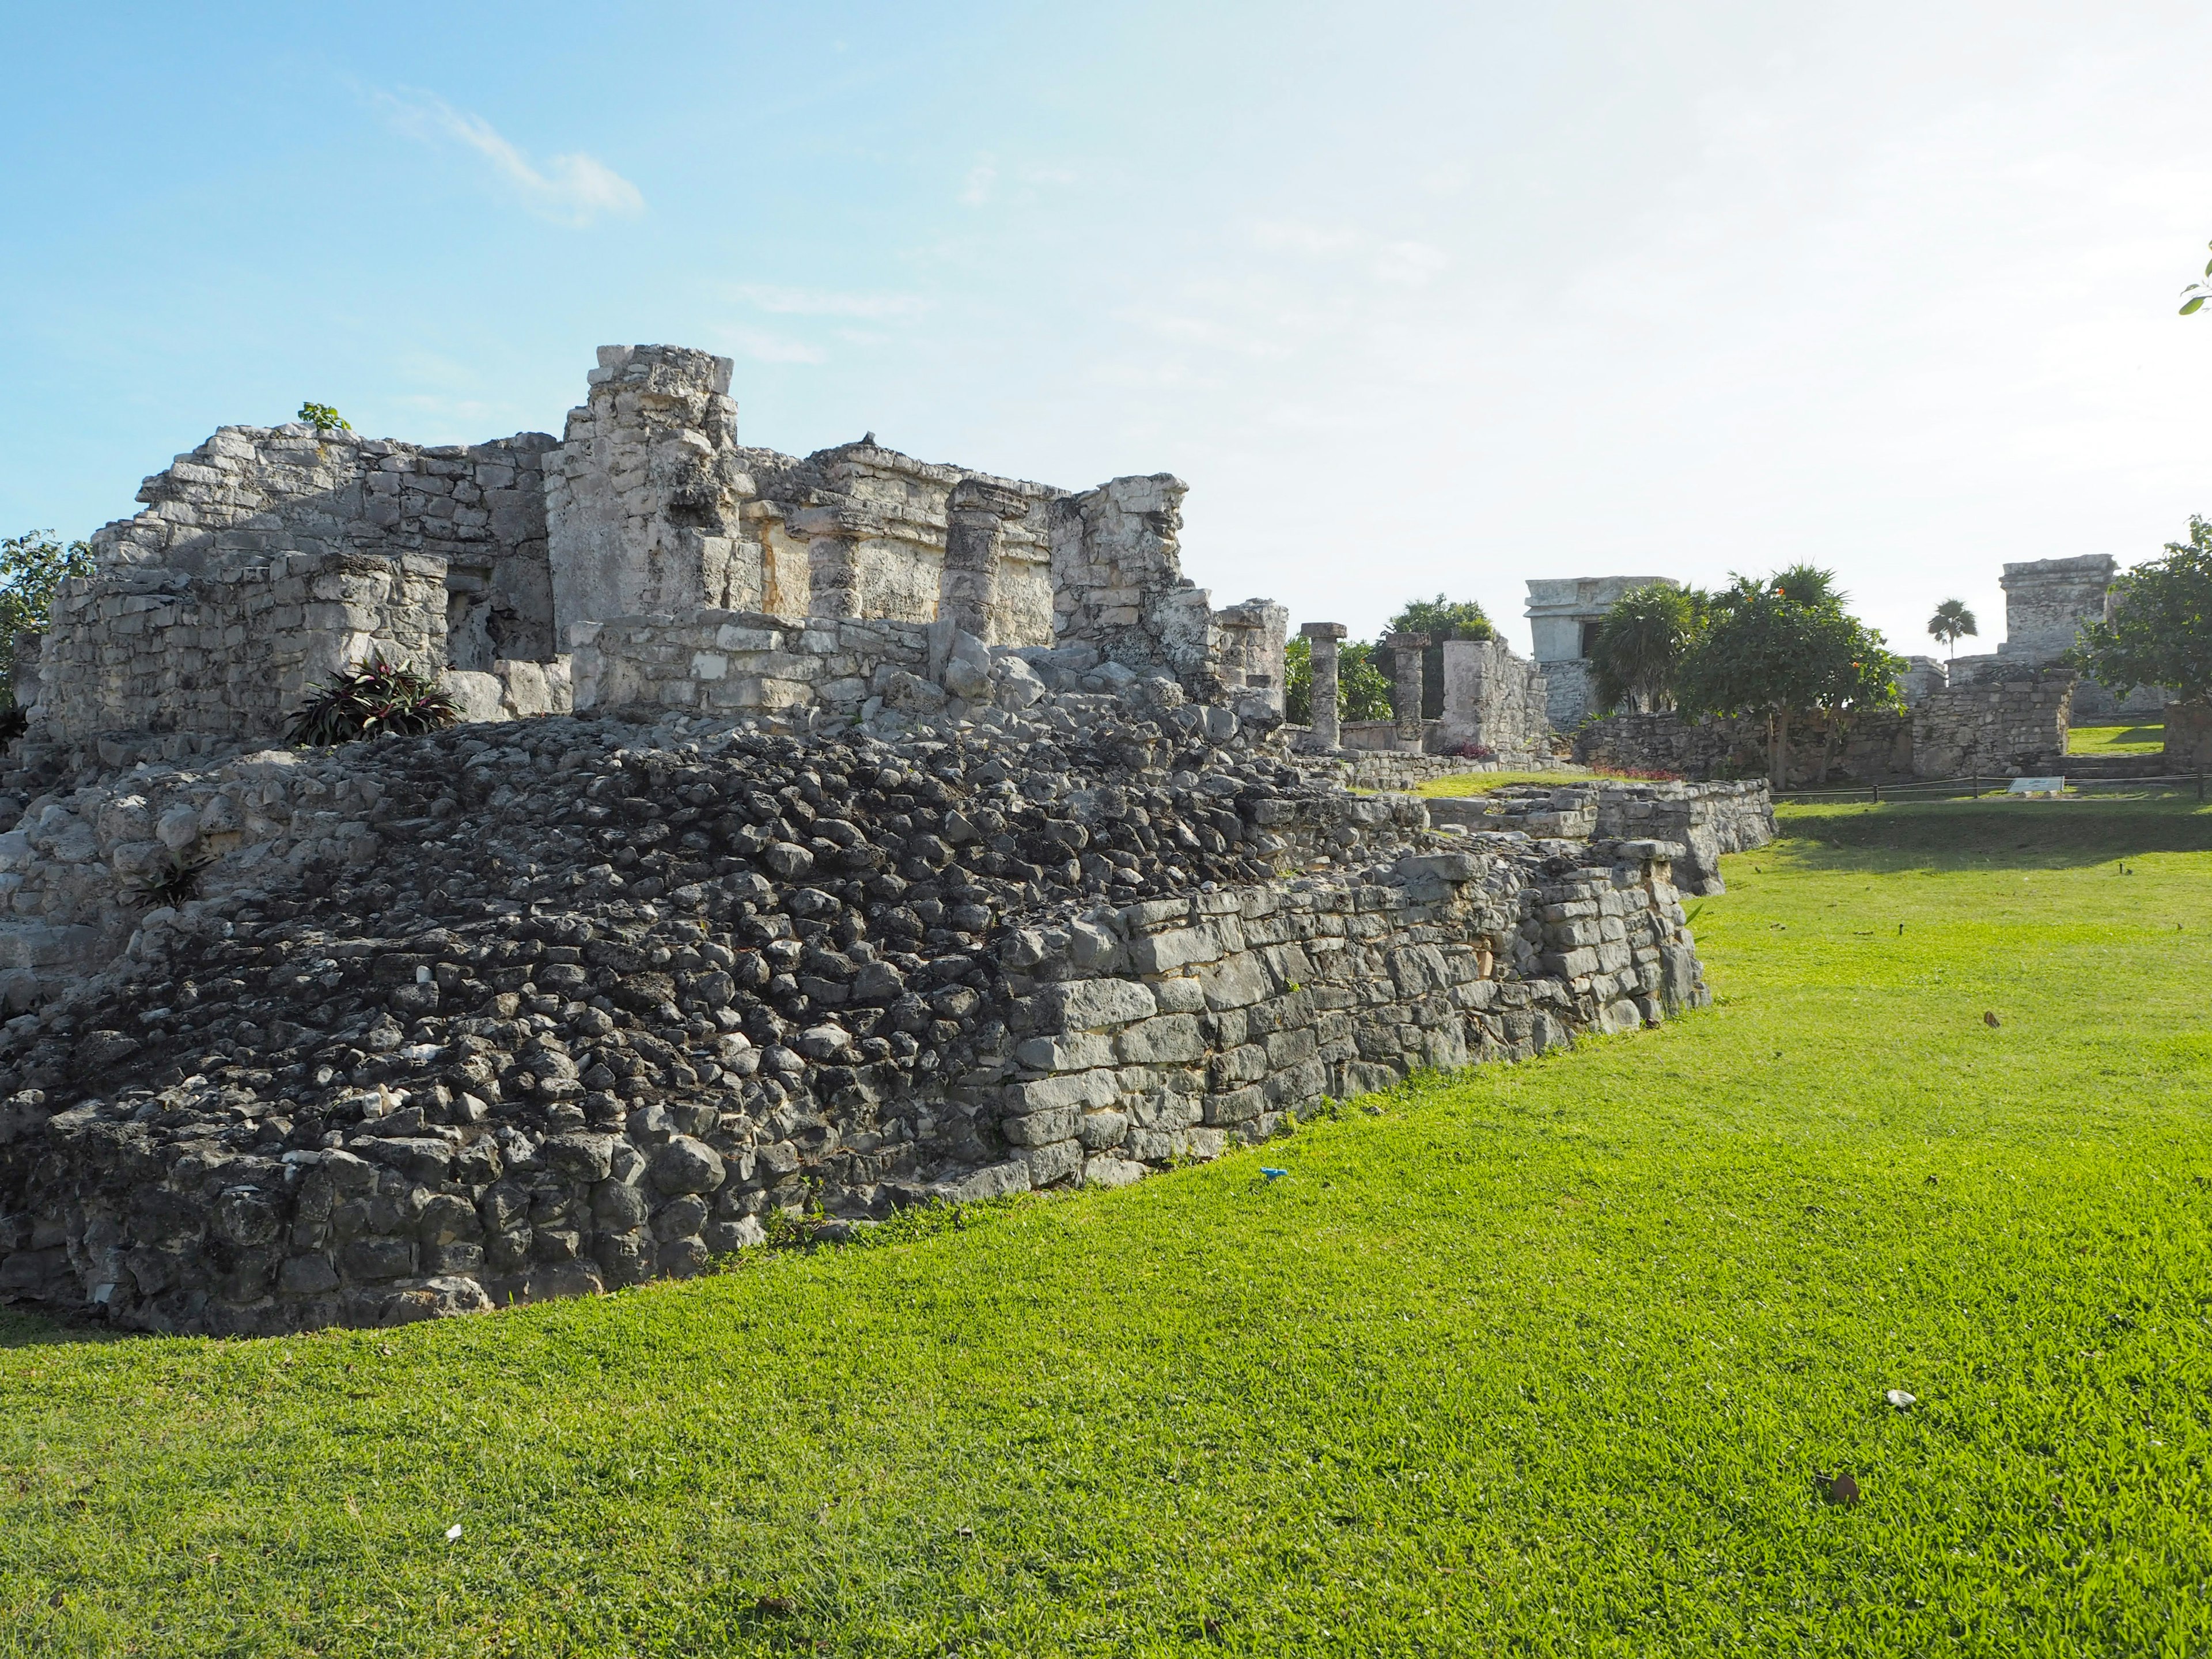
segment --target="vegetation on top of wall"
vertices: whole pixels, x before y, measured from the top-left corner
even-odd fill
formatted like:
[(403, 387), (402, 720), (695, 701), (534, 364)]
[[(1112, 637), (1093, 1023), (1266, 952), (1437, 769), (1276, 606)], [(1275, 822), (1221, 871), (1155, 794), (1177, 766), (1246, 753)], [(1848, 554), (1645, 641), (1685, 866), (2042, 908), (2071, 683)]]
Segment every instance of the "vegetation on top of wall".
[[(1425, 635), (1429, 641), (1424, 651), (1425, 674), (1422, 718), (1437, 719), (1442, 716), (1443, 695), (1443, 646), (1449, 640), (1482, 641), (1497, 637), (1496, 629), (1478, 602), (1451, 601), (1440, 592), (1434, 600), (1410, 600), (1387, 623), (1384, 632), (1414, 632)], [(1381, 639), (1372, 647), (1374, 661), (1388, 703), (1389, 688), (1395, 683), (1395, 654)], [(1359, 718), (1391, 719), (1393, 711), (1387, 705), (1380, 714)]]
[(2181, 702), (2200, 702), (2212, 696), (2212, 523), (2192, 514), (2188, 543), (2167, 543), (2165, 556), (2124, 573), (2112, 584), (2110, 620), (2083, 624), (2074, 655), (2088, 676), (2120, 696), (2142, 686), (2167, 686)]
[(333, 406), (303, 400), (295, 417), (298, 421), (313, 425), (319, 433), (327, 431), (352, 431), (349, 423), (341, 417)]
[[(13, 709), (16, 639), (21, 632), (43, 633), (48, 623), (53, 594), (61, 580), (90, 574), (94, 566), (89, 545), (81, 539), (64, 544), (55, 540), (51, 531), (33, 531), (0, 540), (0, 709)], [(0, 728), (0, 742), (13, 737), (16, 732)]]
[(1636, 712), (1655, 712), (1672, 706), (1680, 669), (1697, 638), (1707, 596), (1669, 583), (1651, 583), (1627, 591), (1613, 605), (1600, 624), (1592, 648), (1593, 686), (1597, 704), (1609, 712), (1626, 705)]
[(1784, 787), (1791, 720), (1824, 715), (1827, 764), (1856, 715), (1875, 709), (1894, 710), (1902, 705), (1894, 682), (1907, 665), (1887, 649), (1881, 634), (1846, 612), (1831, 572), (1804, 565), (1786, 568), (1761, 581), (1742, 577), (1707, 601), (1708, 618), (1680, 665), (1676, 703), (1684, 714), (1765, 717), (1769, 722), (1770, 777), (1778, 788)]
[(386, 734), (418, 735), (454, 725), (461, 719), (458, 703), (431, 676), (375, 658), (310, 689), (307, 698), (288, 727), (288, 741), (307, 746), (323, 746)]

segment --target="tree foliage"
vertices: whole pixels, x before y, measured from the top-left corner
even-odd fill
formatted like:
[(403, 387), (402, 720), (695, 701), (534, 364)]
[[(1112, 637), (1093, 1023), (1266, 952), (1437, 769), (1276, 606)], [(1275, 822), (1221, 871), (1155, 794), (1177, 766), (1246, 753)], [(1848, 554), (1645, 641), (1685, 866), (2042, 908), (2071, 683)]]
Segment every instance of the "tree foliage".
[[(1451, 640), (1480, 641), (1496, 637), (1496, 630), (1478, 602), (1450, 600), (1440, 592), (1434, 600), (1409, 600), (1387, 623), (1385, 632), (1417, 632), (1425, 635), (1423, 719), (1440, 718), (1443, 708), (1443, 645)], [(1395, 680), (1395, 653), (1379, 640), (1375, 647), (1375, 666), (1387, 690)], [(1388, 712), (1374, 718), (1389, 718)]]
[(2192, 515), (2188, 544), (2167, 543), (2165, 556), (2123, 574), (2113, 583), (2110, 620), (2082, 626), (2076, 651), (2081, 667), (2091, 678), (2120, 696), (2142, 686), (2165, 686), (2183, 702), (2200, 702), (2212, 696), (2212, 522)]
[(1677, 675), (1697, 636), (1703, 596), (1669, 584), (1656, 583), (1630, 590), (1613, 604), (1601, 623), (1592, 649), (1594, 689), (1598, 706), (1609, 711), (1626, 705), (1639, 712), (1650, 712), (1672, 706)]
[(1978, 622), (1972, 611), (1959, 599), (1947, 599), (1940, 604), (1928, 623), (1927, 631), (1932, 638), (1947, 645), (1954, 655), (1956, 643), (1960, 638), (1978, 635)]
[[(1374, 665), (1375, 646), (1349, 641), (1339, 647), (1339, 720), (1385, 720), (1391, 717), (1389, 682)], [(1291, 725), (1310, 726), (1313, 719), (1310, 641), (1301, 635), (1288, 641), (1285, 649), (1285, 719)]]
[[(2198, 312), (2212, 296), (2212, 262), (2207, 262), (2203, 279), (2188, 285), (2182, 292), (2184, 301), (2178, 313), (2185, 316)], [(2208, 243), (2208, 248), (2212, 248), (2212, 243)]]
[(47, 531), (33, 531), (0, 541), (0, 708), (12, 708), (17, 635), (25, 632), (43, 633), (48, 625), (53, 593), (64, 578), (88, 574), (94, 568), (92, 553), (85, 541), (61, 544)]
[(352, 431), (349, 423), (341, 417), (334, 407), (310, 401), (302, 403), (295, 417), (300, 422), (313, 425), (319, 433), (327, 431)]
[(1776, 573), (1762, 582), (1738, 576), (1732, 586), (1712, 598), (1711, 618), (1681, 665), (1677, 681), (1677, 704), (1686, 714), (1765, 717), (1770, 721), (1770, 773), (1777, 787), (1784, 785), (1790, 726), (1794, 717), (1825, 716), (1831, 753), (1844, 727), (1859, 713), (1900, 706), (1893, 678), (1906, 665), (1887, 649), (1881, 635), (1846, 612), (1830, 574), (1802, 565)]

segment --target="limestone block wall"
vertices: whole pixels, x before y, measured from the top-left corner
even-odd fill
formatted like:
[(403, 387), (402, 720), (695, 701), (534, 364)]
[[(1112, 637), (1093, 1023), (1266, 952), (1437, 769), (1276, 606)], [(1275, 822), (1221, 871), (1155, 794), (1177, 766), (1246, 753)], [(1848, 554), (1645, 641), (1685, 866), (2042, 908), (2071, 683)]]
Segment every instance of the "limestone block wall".
[(555, 654), (553, 606), (548, 564), (543, 464), (555, 440), (532, 432), (475, 446), (424, 447), (292, 423), (273, 428), (228, 426), (143, 484), (138, 495), (148, 511), (104, 527), (89, 539), (100, 570), (145, 566), (187, 576), (252, 565), (279, 553), (428, 556), (443, 561), (448, 588), (448, 655), (456, 667), (486, 670), (498, 659), (544, 659)]
[(156, 565), (110, 565), (60, 585), (41, 654), (36, 720), (49, 736), (70, 741), (107, 732), (218, 732), (248, 738), (278, 736), (310, 684), (370, 656), (434, 672), (446, 664), (448, 641), (447, 565), (433, 555), (301, 550), (259, 556), (233, 552), (209, 559), (196, 570)]
[(1443, 706), (1437, 744), (1446, 750), (1472, 745), (1518, 757), (1548, 749), (1551, 731), (1547, 677), (1536, 665), (1516, 656), (1501, 639), (1480, 641), (1452, 640), (1443, 644)]
[(1718, 866), (1721, 855), (1765, 846), (1776, 835), (1771, 794), (1765, 781), (1683, 783), (1606, 780), (1548, 786), (1513, 786), (1482, 795), (1432, 799), (1427, 803), (1434, 823), (1478, 830), (1512, 830), (1542, 840), (1661, 840), (1676, 848), (1675, 878), (1683, 890), (1702, 896), (1725, 891)]
[(2212, 704), (2173, 702), (2164, 706), (2164, 770), (2178, 774), (2212, 770)]
[(569, 411), (562, 443), (545, 459), (545, 510), (556, 629), (562, 640), (578, 622), (704, 606), (757, 610), (762, 602), (759, 568), (738, 557), (740, 510), (755, 492), (737, 457), (737, 406), (728, 396), (732, 361), (684, 347), (601, 346), (586, 404)]
[(896, 690), (897, 675), (921, 681), (931, 667), (931, 629), (918, 623), (824, 617), (793, 621), (762, 613), (700, 609), (684, 614), (614, 617), (572, 628), (574, 701), (577, 712), (645, 706), (716, 713), (777, 712), (817, 708), (829, 714), (854, 715), (872, 698)]
[(1924, 778), (2032, 775), (2063, 771), (2076, 675), (2068, 669), (2046, 669), (2006, 672), (2002, 678), (1977, 678), (1927, 695), (1911, 712), (1914, 773)]
[[(1666, 771), (1692, 780), (1763, 775), (1769, 767), (1767, 725), (1762, 719), (1684, 718), (1672, 710), (1649, 714), (1618, 714), (1585, 724), (1575, 735), (1574, 758), (1583, 765), (1617, 771)], [(1868, 782), (1913, 776), (1913, 725), (1910, 716), (1876, 712), (1853, 716), (1832, 745), (1824, 723), (1817, 719), (1792, 720), (1787, 771), (1791, 784), (1808, 787), (1844, 777)]]
[(1362, 879), (1313, 878), (1150, 902), (1011, 936), (1000, 949), (1013, 1002), (1012, 1073), (994, 1089), (1003, 1158), (953, 1184), (957, 1196), (977, 1197), (1073, 1180), (1117, 1186), (1179, 1156), (1215, 1157), (1232, 1139), (1269, 1136), (1285, 1112), (1389, 1086), (1419, 1069), (1524, 1058), (1585, 1032), (1630, 1030), (1709, 1000), (1662, 844), (1636, 841), (1583, 848), (1565, 869), (1539, 865), (1525, 848), (1500, 842), (1466, 853), (1410, 854)]
[(1137, 670), (1160, 668), (1206, 702), (1218, 695), (1219, 677), (1211, 598), (1182, 574), (1179, 550), (1180, 507), (1188, 486), (1170, 474), (1118, 478), (1054, 503), (1050, 546), (1056, 641), (1091, 643), (1109, 659)]

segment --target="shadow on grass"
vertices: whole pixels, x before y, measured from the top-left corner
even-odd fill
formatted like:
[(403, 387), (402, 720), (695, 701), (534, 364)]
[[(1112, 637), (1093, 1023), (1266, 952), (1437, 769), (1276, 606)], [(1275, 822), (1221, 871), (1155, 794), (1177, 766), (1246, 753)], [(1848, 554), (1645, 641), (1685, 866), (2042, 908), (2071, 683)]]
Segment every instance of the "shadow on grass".
[(1882, 869), (1941, 865), (1948, 866), (2073, 867), (2149, 853), (2212, 852), (2212, 805), (2201, 805), (2189, 796), (2087, 796), (2053, 801), (1992, 795), (1978, 799), (1912, 802), (1785, 805), (1778, 808), (1778, 850), (1786, 850), (1815, 868)]
[(9, 1307), (0, 1307), (0, 1350), (69, 1344), (101, 1343), (127, 1340), (146, 1334), (121, 1331), (87, 1320), (58, 1319)]

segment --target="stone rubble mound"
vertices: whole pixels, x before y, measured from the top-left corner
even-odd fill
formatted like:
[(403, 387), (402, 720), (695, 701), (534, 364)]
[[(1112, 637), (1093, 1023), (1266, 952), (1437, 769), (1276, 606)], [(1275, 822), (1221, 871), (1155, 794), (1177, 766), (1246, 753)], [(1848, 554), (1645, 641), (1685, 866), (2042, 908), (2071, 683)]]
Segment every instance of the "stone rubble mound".
[[(996, 670), (1024, 710), (986, 709), (963, 730), (803, 736), (555, 718), (356, 745), (295, 767), (289, 788), (363, 816), (259, 844), (251, 884), (144, 916), (120, 962), (0, 1031), (0, 1292), (98, 1305), (126, 1322), (175, 1329), (270, 1329), (388, 1320), (698, 1270), (713, 1255), (758, 1241), (769, 1208), (801, 1206), (862, 1219), (943, 1193), (1008, 1154), (993, 1112), (947, 1110), (945, 1097), (1012, 1077), (1010, 982), (1110, 955), (1121, 911), (1167, 911), (1373, 843), (1393, 847), (1420, 835), (1418, 802), (1357, 798), (1313, 782), (1237, 732), (1228, 710), (1157, 704), (1159, 691), (1043, 694), (1042, 684), (1136, 684), (1042, 652)], [(155, 826), (155, 844), (188, 851), (206, 817), (109, 787)], [(242, 815), (284, 813), (264, 793)]]

